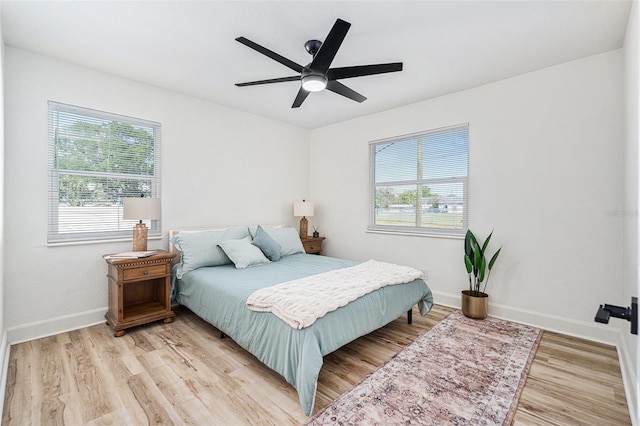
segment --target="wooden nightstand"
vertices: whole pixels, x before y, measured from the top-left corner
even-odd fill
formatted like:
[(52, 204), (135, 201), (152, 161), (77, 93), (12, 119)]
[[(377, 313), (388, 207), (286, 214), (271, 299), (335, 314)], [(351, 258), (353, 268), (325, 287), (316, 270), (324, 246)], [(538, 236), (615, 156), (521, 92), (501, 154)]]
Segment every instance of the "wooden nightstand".
[(105, 316), (107, 322), (114, 330), (114, 335), (118, 337), (125, 334), (124, 329), (162, 319), (166, 323), (172, 322), (175, 315), (171, 308), (170, 294), (171, 290), (171, 261), (177, 255), (157, 249), (157, 254), (149, 257), (139, 258), (114, 259), (105, 257), (108, 267), (108, 280), (109, 310)]
[(301, 239), (306, 253), (309, 254), (315, 254), (322, 255), (322, 244), (326, 237), (309, 237)]

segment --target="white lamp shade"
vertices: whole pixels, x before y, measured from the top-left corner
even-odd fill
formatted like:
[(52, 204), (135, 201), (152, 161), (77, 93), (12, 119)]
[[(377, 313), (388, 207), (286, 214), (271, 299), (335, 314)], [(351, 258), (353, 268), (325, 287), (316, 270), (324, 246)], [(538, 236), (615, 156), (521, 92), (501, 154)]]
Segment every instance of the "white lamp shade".
[(136, 197), (134, 198), (124, 198), (123, 203), (123, 220), (156, 220), (160, 219), (160, 198), (152, 198)]
[(294, 202), (294, 217), (310, 217), (314, 216), (314, 207), (313, 203), (304, 201), (302, 202)]

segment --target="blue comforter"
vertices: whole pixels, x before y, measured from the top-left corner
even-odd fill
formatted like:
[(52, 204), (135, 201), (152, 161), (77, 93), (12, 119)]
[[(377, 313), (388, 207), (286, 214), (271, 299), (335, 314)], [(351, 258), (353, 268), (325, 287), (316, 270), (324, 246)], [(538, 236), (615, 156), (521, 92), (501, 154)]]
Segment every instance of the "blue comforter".
[(301, 406), (308, 417), (313, 412), (318, 376), (323, 363), (323, 357), (353, 340), (385, 325), (397, 318), (417, 303), (421, 314), (426, 315), (432, 307), (433, 299), (429, 288), (423, 280), (416, 280), (410, 283), (384, 287), (366, 295), (326, 315), (307, 328), (296, 330), (271, 313), (250, 311), (246, 305), (246, 298), (257, 289), (335, 269), (353, 266), (356, 262), (322, 256), (302, 254), (283, 257), (280, 261), (238, 270), (232, 265), (200, 268), (186, 274), (176, 282), (176, 300), (226, 334), (265, 364), (280, 374), (297, 390)]

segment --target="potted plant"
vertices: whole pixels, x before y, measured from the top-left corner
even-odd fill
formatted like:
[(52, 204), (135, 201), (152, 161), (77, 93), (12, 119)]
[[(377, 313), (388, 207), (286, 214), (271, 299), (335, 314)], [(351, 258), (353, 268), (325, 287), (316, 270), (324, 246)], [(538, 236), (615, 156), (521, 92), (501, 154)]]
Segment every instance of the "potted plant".
[(487, 264), (486, 251), (490, 241), (493, 232), (492, 231), (481, 246), (479, 242), (471, 230), (467, 230), (465, 237), (465, 247), (464, 262), (469, 278), (469, 290), (462, 290), (462, 311), (466, 317), (477, 319), (482, 319), (486, 318), (488, 311), (488, 295), (485, 291), (489, 279), (490, 273), (499, 255), (501, 248), (495, 252)]

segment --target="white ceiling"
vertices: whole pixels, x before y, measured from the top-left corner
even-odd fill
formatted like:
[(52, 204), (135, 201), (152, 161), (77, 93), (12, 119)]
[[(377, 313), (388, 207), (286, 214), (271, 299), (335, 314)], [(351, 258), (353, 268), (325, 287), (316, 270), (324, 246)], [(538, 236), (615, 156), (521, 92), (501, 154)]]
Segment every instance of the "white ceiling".
[[(6, 44), (284, 122), (311, 129), (458, 91), (519, 74), (622, 47), (631, 2), (618, 0), (600, 1), (382, 1), (158, 1), (3, 1), (1, 5), (3, 35)], [(345, 84), (369, 98), (361, 104), (327, 91), (311, 94), (299, 109), (290, 108), (300, 84), (293, 82), (238, 88), (233, 83), (295, 75), (291, 70), (235, 41), (236, 37), (243, 36), (305, 66), (312, 59), (303, 46), (308, 39), (324, 39), (337, 17), (353, 24), (331, 66), (346, 66), (403, 61), (403, 72), (341, 80)]]

